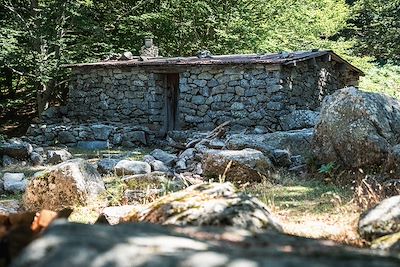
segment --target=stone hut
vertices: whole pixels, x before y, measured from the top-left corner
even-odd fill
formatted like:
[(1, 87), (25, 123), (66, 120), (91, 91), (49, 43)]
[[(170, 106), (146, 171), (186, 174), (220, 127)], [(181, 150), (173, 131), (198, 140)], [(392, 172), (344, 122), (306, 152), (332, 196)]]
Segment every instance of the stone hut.
[[(362, 71), (350, 64), (332, 51), (308, 51), (302, 52), (255, 55), (229, 55), (213, 56), (206, 52), (195, 57), (178, 57), (174, 58), (154, 57), (135, 57), (125, 60), (111, 60), (95, 63), (68, 65), (72, 70), (68, 103), (63, 113), (72, 124), (93, 123), (139, 127), (145, 127), (149, 132), (162, 135), (171, 130), (184, 130), (188, 129), (209, 130), (226, 121), (230, 120), (236, 129), (260, 126), (273, 131), (282, 130), (280, 119), (296, 110), (318, 110), (324, 96), (336, 90), (350, 85), (357, 86)], [(90, 135), (85, 139), (91, 139)]]

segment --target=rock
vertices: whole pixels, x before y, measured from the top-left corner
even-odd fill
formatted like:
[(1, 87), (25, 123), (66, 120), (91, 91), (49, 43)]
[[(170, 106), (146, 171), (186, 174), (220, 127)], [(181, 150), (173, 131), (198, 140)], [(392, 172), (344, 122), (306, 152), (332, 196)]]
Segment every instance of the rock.
[(368, 240), (372, 240), (377, 238), (383, 236), (395, 233), (400, 231), (400, 195), (392, 197), (386, 199), (381, 202), (375, 207), (362, 214), (359, 221), (358, 225), (358, 229), (359, 233), (364, 239)]
[(398, 232), (396, 233), (384, 236), (372, 241), (371, 248), (376, 249), (386, 250), (390, 250), (398, 253), (399, 251), (400, 253), (400, 232)]
[(22, 141), (18, 139), (13, 139), (8, 142), (9, 143), (0, 144), (0, 155), (6, 155), (8, 156), (19, 160), (23, 160), (28, 159), (33, 150), (33, 149), (32, 145), (26, 142)]
[(124, 221), (139, 222), (147, 222), (168, 225), (219, 226), (232, 226), (257, 231), (263, 229), (272, 229), (278, 231), (283, 231), (280, 225), (277, 221), (270, 213), (267, 207), (257, 199), (244, 194), (236, 193), (236, 190), (231, 183), (212, 183), (210, 184), (200, 184), (191, 186), (185, 189), (165, 196), (155, 201), (139, 211), (134, 211), (125, 218)]
[(75, 137), (71, 132), (67, 131), (62, 131), (58, 133), (58, 142), (62, 144), (74, 143), (76, 142), (76, 138)]
[(104, 208), (102, 212), (101, 211), (101, 216), (104, 216), (110, 225), (114, 225), (119, 223), (121, 218), (122, 218), (128, 215), (132, 210), (136, 208), (136, 206), (134, 205), (126, 205), (122, 206), (118, 206), (108, 207)]
[(60, 115), (59, 107), (53, 107), (55, 106), (51, 107), (50, 107), (42, 112), (41, 115), (42, 119), (46, 120), (53, 119), (60, 117), (61, 113)]
[(208, 143), (208, 147), (214, 149), (221, 149), (225, 147), (225, 142), (219, 139), (213, 139)]
[(322, 104), (320, 120), (315, 129), (314, 150), (316, 156), (320, 163), (325, 164), (331, 162), (336, 162), (346, 167), (357, 168), (370, 168), (376, 166), (380, 166), (385, 162), (392, 147), (400, 142), (400, 102), (395, 99), (381, 94), (364, 92), (352, 87), (336, 91), (335, 93), (325, 98)]
[(72, 154), (70, 153), (65, 149), (60, 149), (58, 150), (48, 150), (47, 153), (47, 162), (50, 164), (57, 164), (68, 160), (72, 158)]
[(338, 244), (331, 241), (310, 239), (269, 232), (253, 233), (247, 230), (231, 228), (207, 227), (175, 227), (171, 228), (150, 224), (123, 224), (112, 226), (99, 224), (95, 225), (79, 224), (59, 220), (54, 223), (37, 239), (32, 242), (12, 263), (10, 267), (42, 266), (75, 267), (102, 266), (125, 267), (137, 267), (141, 266), (158, 267), (172, 266), (183, 267), (218, 266), (238, 267), (268, 266), (281, 267), (285, 266), (330, 267), (344, 266), (349, 267), (397, 267), (399, 263), (399, 256), (394, 254), (355, 248)]
[(292, 162), (291, 159), (291, 155), (289, 151), (288, 150), (276, 149), (277, 150), (273, 150), (273, 162), (274, 166), (281, 167), (287, 167), (291, 166)]
[(147, 145), (147, 139), (148, 139), (147, 135), (145, 131), (133, 131), (131, 132), (125, 133), (123, 138), (123, 142), (128, 143), (128, 142), (133, 143), (138, 143), (143, 145)]
[(17, 193), (24, 192), (26, 188), (28, 183), (28, 179), (25, 179), (25, 174), (23, 173), (4, 173), (3, 179), (4, 183), (4, 190), (13, 193)]
[(170, 166), (177, 160), (177, 156), (167, 152), (160, 149), (155, 149), (149, 154), (152, 156), (156, 159), (161, 161), (168, 166)]
[(319, 119), (320, 113), (316, 111), (308, 110), (296, 110), (285, 116), (281, 117), (280, 122), (281, 127), (285, 131), (302, 129), (307, 128), (313, 128), (317, 123)]
[[(227, 181), (244, 182), (262, 181), (263, 176), (268, 176), (268, 172), (273, 168), (272, 164), (268, 158), (260, 151), (252, 149), (244, 149), (242, 150), (208, 150), (204, 155), (202, 162), (203, 171), (205, 176), (216, 178), (218, 179), (220, 175), (222, 176), (227, 169), (225, 178)], [(230, 162), (232, 162), (229, 168), (227, 168)]]
[(32, 152), (30, 156), (30, 160), (34, 166), (42, 165), (44, 161), (42, 156), (38, 153), (36, 152)]
[(97, 140), (105, 141), (108, 140), (109, 137), (114, 128), (114, 127), (108, 125), (100, 124), (94, 124), (96, 125), (92, 125), (91, 128), (93, 132), (94, 138)]
[(197, 151), (193, 148), (189, 148), (185, 150), (179, 155), (179, 159), (191, 160), (192, 159), (195, 157), (195, 151)]
[(236, 149), (251, 148), (256, 149), (262, 151), (266, 155), (270, 157), (272, 156), (273, 150), (277, 149), (288, 150), (291, 154), (296, 155), (301, 155), (305, 157), (309, 157), (313, 153), (311, 145), (314, 133), (313, 129), (302, 129), (304, 130), (286, 131), (279, 131), (271, 133), (261, 134), (236, 134), (229, 136), (225, 146), (229, 149)]
[(386, 163), (384, 167), (386, 173), (395, 175), (396, 177), (400, 172), (400, 144), (393, 146), (389, 151), (388, 158)]
[(109, 142), (107, 141), (78, 141), (77, 146), (79, 148), (89, 150), (95, 150), (108, 149), (109, 147)]
[(47, 170), (35, 175), (29, 184), (23, 199), (25, 208), (34, 211), (44, 209), (56, 211), (69, 207), (73, 207), (76, 205), (86, 205), (91, 201), (96, 200), (99, 195), (105, 191), (105, 187), (100, 175), (93, 166), (82, 159), (73, 159), (54, 166)]
[(162, 161), (158, 160), (156, 160), (153, 156), (147, 155), (146, 155), (143, 160), (145, 162), (149, 163), (151, 167), (152, 171), (169, 172), (170, 172), (170, 170)]
[(128, 175), (143, 174), (150, 173), (151, 171), (151, 166), (146, 162), (138, 161), (124, 160), (120, 160), (114, 168), (115, 171), (117, 175)]
[(15, 200), (1, 200), (0, 203), (0, 218), (2, 214), (3, 215), (7, 216), (11, 214), (15, 214), (18, 213), (21, 208), (20, 205), (19, 201)]
[(117, 164), (120, 160), (116, 159), (111, 159), (105, 158), (107, 159), (102, 159), (98, 161), (97, 165), (97, 169), (100, 174), (109, 174), (114, 172), (114, 169)]
[(20, 163), (20, 161), (18, 161), (18, 160), (7, 155), (3, 155), (2, 160), (2, 164), (4, 167), (12, 165), (16, 165)]

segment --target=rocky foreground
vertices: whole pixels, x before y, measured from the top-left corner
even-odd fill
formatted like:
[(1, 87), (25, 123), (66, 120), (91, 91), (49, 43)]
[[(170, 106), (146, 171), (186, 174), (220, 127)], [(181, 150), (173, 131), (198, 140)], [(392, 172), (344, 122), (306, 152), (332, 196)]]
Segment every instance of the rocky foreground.
[[(195, 133), (171, 132), (162, 148), (157, 148), (139, 158), (131, 151), (114, 155), (110, 154), (94, 161), (76, 158), (65, 148), (44, 148), (30, 144), (28, 140), (11, 140), (0, 144), (1, 161), (4, 168), (38, 166), (43, 169), (30, 176), (21, 172), (5, 171), (0, 180), (0, 194), (22, 194), (22, 202), (6, 206), (0, 204), (0, 266), (6, 266), (14, 259), (12, 266), (270, 266), (400, 266), (400, 209), (399, 198), (400, 152), (400, 103), (381, 95), (364, 93), (354, 88), (346, 88), (335, 93), (325, 99), (320, 112), (296, 111), (292, 120), (288, 120), (282, 132), (268, 132), (256, 129), (252, 132), (228, 132), (222, 126), (208, 133)], [(371, 169), (375, 171), (367, 176), (380, 183), (366, 185), (370, 197), (375, 187), (383, 188), (385, 200), (363, 213), (358, 224), (358, 233), (374, 250), (353, 248), (328, 241), (291, 236), (284, 233), (282, 224), (265, 204), (255, 197), (238, 191), (236, 187), (274, 179), (274, 173), (281, 168), (296, 175), (306, 177), (312, 167), (331, 166), (354, 169), (361, 173)], [(54, 219), (67, 218), (70, 214), (63, 211), (96, 203), (100, 215), (95, 225), (76, 224)], [(111, 176), (123, 190), (120, 201), (127, 205), (113, 206), (109, 200)], [(97, 132), (107, 133), (102, 125), (96, 125)], [(315, 128), (300, 129), (315, 124)], [(52, 210), (35, 215), (40, 210)]]
[(264, 232), (255, 234), (243, 229), (232, 228), (188, 227), (166, 227), (150, 224), (123, 224), (115, 226), (74, 224), (63, 221), (56, 221), (41, 238), (33, 242), (11, 266), (16, 267), (53, 266), (66, 267), (111, 266), (115, 267), (136, 266), (226, 266), (235, 267), (272, 266), (276, 267), (291, 266), (308, 266), (312, 267), (323, 266), (343, 266), (354, 267), (359, 266), (394, 267), (400, 265), (400, 257), (393, 254), (359, 249), (338, 245), (330, 241), (313, 240), (270, 232)]

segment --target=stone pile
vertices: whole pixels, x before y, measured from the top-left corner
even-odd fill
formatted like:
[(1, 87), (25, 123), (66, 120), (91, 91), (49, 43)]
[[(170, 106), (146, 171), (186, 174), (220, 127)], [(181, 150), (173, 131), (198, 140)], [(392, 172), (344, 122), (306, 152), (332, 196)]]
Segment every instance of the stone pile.
[(76, 146), (83, 149), (95, 150), (98, 149), (106, 149), (110, 147), (117, 146), (134, 147), (138, 145), (148, 145), (149, 130), (142, 127), (129, 126), (119, 123), (109, 123), (105, 124), (93, 123), (83, 123), (81, 124), (72, 124), (64, 125), (54, 124), (32, 125), (28, 130), (27, 135), (29, 135), (32, 143), (50, 146), (60, 144), (64, 144), (68, 146)]

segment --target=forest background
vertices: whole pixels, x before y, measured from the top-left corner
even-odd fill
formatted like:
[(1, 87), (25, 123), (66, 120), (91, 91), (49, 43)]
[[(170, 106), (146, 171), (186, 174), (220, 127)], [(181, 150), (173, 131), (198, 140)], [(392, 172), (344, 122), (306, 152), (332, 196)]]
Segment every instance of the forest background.
[(137, 55), (145, 37), (152, 34), (162, 56), (193, 56), (200, 50), (209, 50), (213, 54), (270, 53), (285, 51), (320, 49), (331, 49), (364, 71), (366, 76), (362, 78), (360, 86), (367, 91), (383, 92), (400, 99), (400, 0), (200, 0), (42, 0), (0, 0), (0, 119), (2, 123), (19, 118), (30, 119), (46, 109), (49, 103), (66, 101), (68, 86), (68, 69), (62, 68), (62, 64), (100, 61), (109, 55), (129, 51)]

